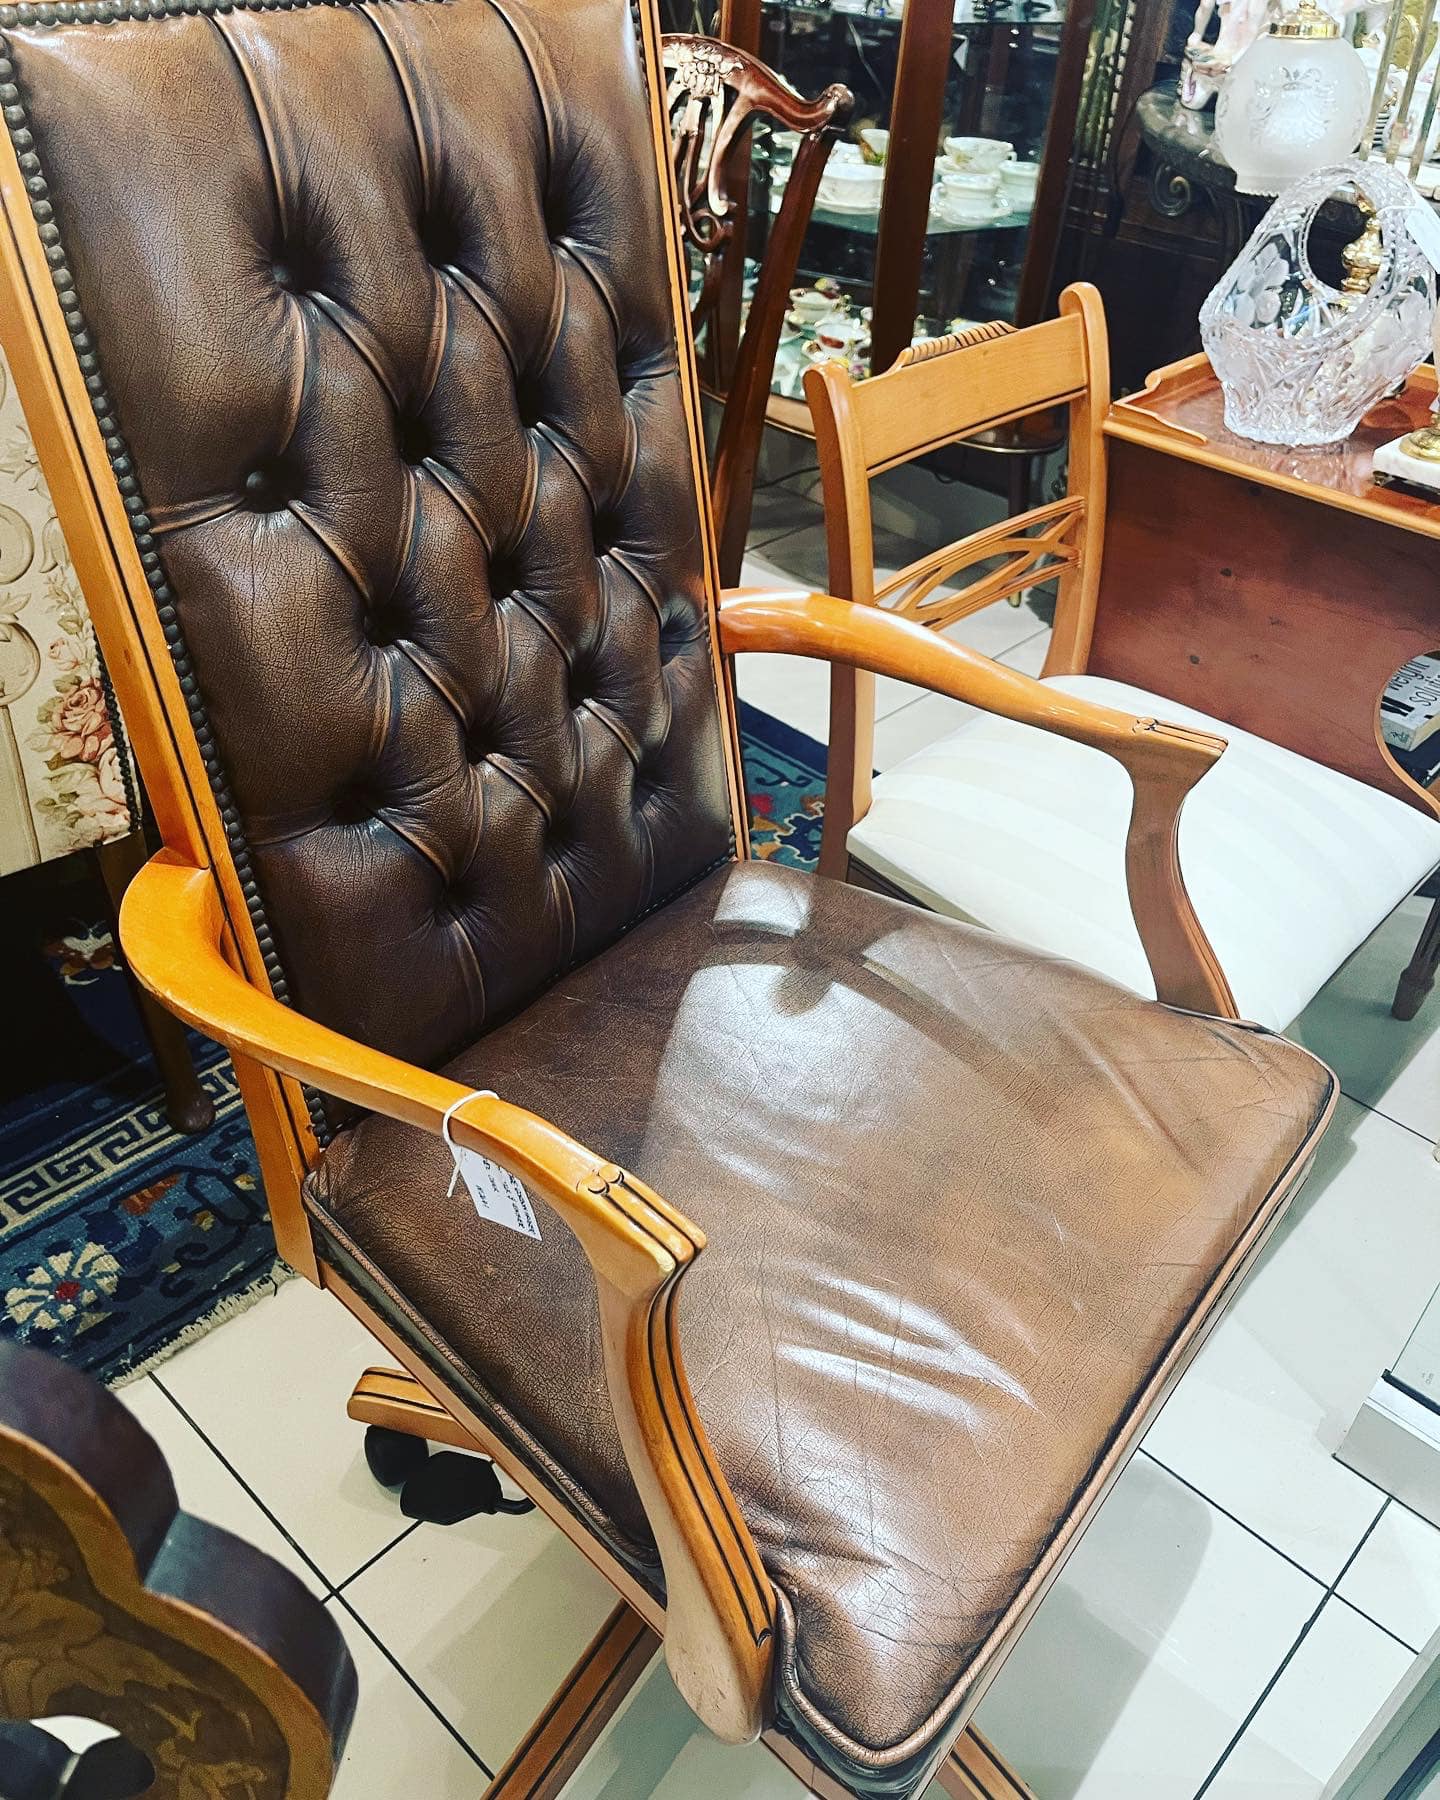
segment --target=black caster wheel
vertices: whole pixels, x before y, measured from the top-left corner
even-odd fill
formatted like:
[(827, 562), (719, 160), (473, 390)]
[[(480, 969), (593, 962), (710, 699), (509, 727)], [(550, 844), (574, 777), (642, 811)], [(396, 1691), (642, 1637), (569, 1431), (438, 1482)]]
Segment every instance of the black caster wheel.
[(488, 1460), (454, 1451), (439, 1451), (405, 1480), (400, 1501), (402, 1513), (410, 1519), (449, 1526), (479, 1515), (499, 1513), (521, 1514), (534, 1510), (534, 1502), (527, 1499), (513, 1500), (504, 1495), (495, 1466)]
[(372, 1474), (379, 1484), (389, 1489), (398, 1489), (424, 1467), (430, 1456), (429, 1445), (424, 1439), (380, 1426), (369, 1426), (366, 1431), (364, 1445), (366, 1460)]

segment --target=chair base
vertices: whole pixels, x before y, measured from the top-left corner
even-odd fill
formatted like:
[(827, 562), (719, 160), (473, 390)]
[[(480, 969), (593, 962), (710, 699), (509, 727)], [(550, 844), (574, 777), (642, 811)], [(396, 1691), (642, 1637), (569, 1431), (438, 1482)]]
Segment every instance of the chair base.
[[(486, 1791), (483, 1800), (559, 1800), (565, 1786), (662, 1646), (660, 1637), (633, 1608), (621, 1600)], [(363, 1373), (347, 1406), (348, 1416), (375, 1431), (420, 1439), (488, 1458), (487, 1449), (412, 1376), (397, 1369), (373, 1367)], [(951, 1800), (1036, 1800), (1032, 1791), (973, 1727), (966, 1728), (935, 1778)], [(821, 1800), (851, 1800), (850, 1793), (807, 1761), (788, 1741), (767, 1732), (760, 1740)], [(405, 1467), (405, 1459), (397, 1452), (396, 1469)], [(386, 1443), (381, 1455), (396, 1448)]]
[[(349, 1417), (366, 1424), (365, 1455), (372, 1474), (383, 1487), (399, 1490), (402, 1514), (414, 1520), (451, 1526), (481, 1514), (525, 1514), (535, 1509), (533, 1499), (512, 1499), (504, 1494), (494, 1464), (481, 1445), (407, 1374), (374, 1367), (361, 1376), (347, 1409)], [(441, 1443), (451, 1447), (431, 1457), (430, 1444)]]

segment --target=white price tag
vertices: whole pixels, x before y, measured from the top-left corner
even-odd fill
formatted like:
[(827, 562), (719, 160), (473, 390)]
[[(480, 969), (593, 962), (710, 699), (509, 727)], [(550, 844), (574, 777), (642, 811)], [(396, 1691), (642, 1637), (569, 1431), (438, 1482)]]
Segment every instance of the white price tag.
[(492, 1090), (482, 1090), (464, 1096), (447, 1109), (442, 1122), (442, 1134), (454, 1160), (455, 1171), (447, 1192), (453, 1194), (457, 1180), (463, 1180), (480, 1217), (538, 1241), (541, 1237), (526, 1189), (516, 1177), (489, 1159), (454, 1142), (450, 1134), (450, 1120), (459, 1108), (480, 1097), (497, 1097)]
[(1406, 225), (1411, 236), (1422, 253), (1436, 271), (1440, 273), (1440, 219), (1428, 201), (1416, 193), (1406, 215)]

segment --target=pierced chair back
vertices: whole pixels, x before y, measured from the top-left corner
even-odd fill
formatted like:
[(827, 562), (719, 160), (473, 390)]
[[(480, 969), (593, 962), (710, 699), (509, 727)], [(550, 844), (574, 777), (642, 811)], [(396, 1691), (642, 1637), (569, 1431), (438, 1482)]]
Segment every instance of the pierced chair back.
[[(692, 328), (709, 325), (710, 371), (726, 397), (713, 459), (712, 487), (721, 584), (738, 581), (750, 519), (756, 470), (771, 380), (790, 290), (818, 188), (832, 144), (851, 113), (851, 91), (836, 83), (808, 102), (761, 61), (743, 50), (699, 35), (669, 34), (662, 40), (682, 236), (700, 262), (700, 279), (690, 298)], [(751, 142), (756, 121), (763, 118), (800, 135), (782, 201), (771, 226), (744, 329), (739, 328)]]
[[(806, 371), (805, 389), (815, 427), (825, 508), (830, 592), (938, 630), (993, 602), (1050, 581), (1057, 582), (1055, 630), (1047, 671), (1083, 667), (1098, 587), (1106, 492), (1102, 426), (1110, 394), (1105, 323), (1097, 290), (1081, 283), (1063, 292), (1058, 318), (1021, 330), (999, 322), (910, 346), (883, 375), (856, 384), (839, 364), (827, 363)], [(1066, 495), (983, 528), (910, 563), (877, 586), (869, 487), (870, 478), (929, 451), (1064, 405), (1068, 408), (1068, 474)], [(847, 834), (870, 807), (874, 738), (875, 677), (837, 665), (832, 669), (830, 742), (820, 871), (841, 879), (847, 871)]]

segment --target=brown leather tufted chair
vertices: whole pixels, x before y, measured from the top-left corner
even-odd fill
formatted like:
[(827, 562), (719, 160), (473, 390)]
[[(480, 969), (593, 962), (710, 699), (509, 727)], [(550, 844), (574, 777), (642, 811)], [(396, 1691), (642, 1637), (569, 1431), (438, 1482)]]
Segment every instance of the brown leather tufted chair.
[[(1065, 698), (903, 622), (824, 597), (717, 596), (653, 17), (612, 0), (70, 1), (2, 9), (5, 340), (169, 845), (130, 888), (124, 941), (144, 980), (235, 1053), (283, 1253), (367, 1322), (403, 1363), (387, 1416), (488, 1450), (611, 1578), (624, 1604), (662, 1634), (673, 1675), (703, 1720), (733, 1741), (759, 1733), (821, 1793), (911, 1795), (937, 1766), (1153, 1413), (1296, 1188), (1334, 1101), (1329, 1072), (1279, 1037), (1137, 998), (1086, 972), (876, 895), (748, 860), (727, 653), (778, 648), (893, 674), (1092, 743), (1125, 761), (1137, 786), (1129, 868), (1149, 935), (1194, 970), (1206, 953), (1174, 859), (1179, 805), (1224, 747), (1216, 739)], [(539, 1242), (485, 1221), (450, 1179), (442, 1118), (459, 1143), (520, 1177), (538, 1204)]]

